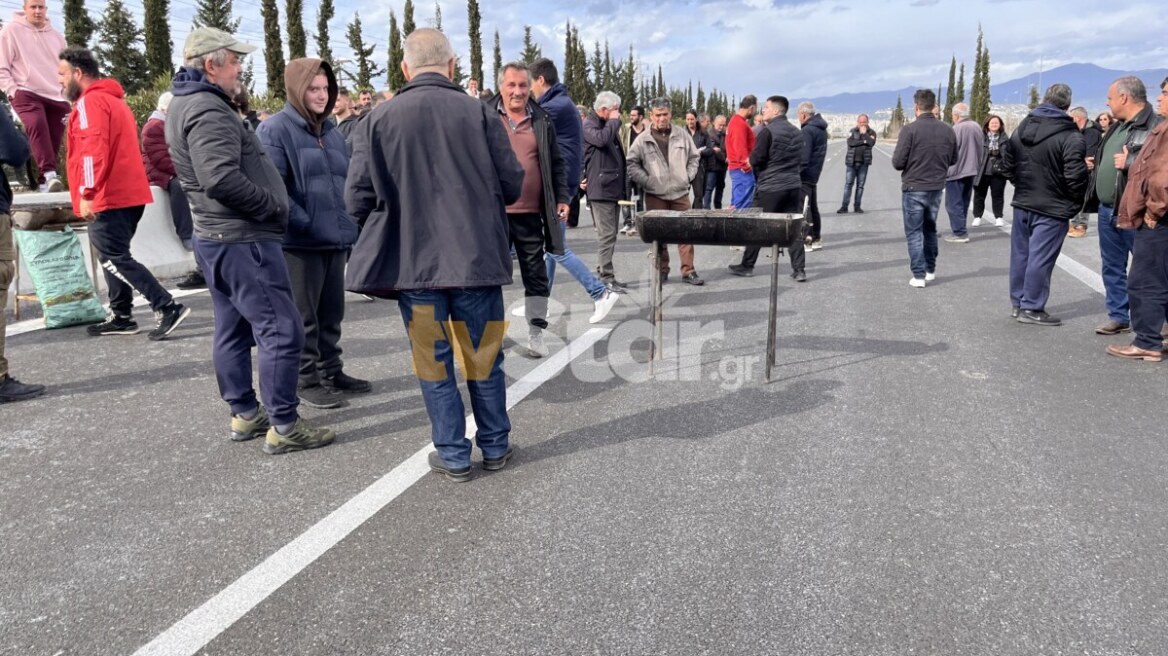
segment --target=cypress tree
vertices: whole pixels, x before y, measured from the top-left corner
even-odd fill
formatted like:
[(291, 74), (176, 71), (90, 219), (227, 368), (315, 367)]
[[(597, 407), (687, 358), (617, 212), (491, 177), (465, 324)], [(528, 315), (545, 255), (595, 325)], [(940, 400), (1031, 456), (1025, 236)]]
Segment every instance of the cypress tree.
[(636, 104), (636, 65), (633, 47), (630, 45), (627, 59), (623, 67), (621, 80), (620, 80), (616, 91), (621, 97), (623, 106), (629, 108)]
[[(956, 79), (956, 65), (955, 55), (951, 60), (951, 64), (948, 77), (948, 85), (946, 91), (944, 109), (941, 118), (948, 123), (952, 123), (952, 111), (953, 107), (956, 103), (956, 94), (955, 89)], [(938, 102), (940, 102), (940, 85), (938, 91)]]
[(128, 94), (133, 94), (149, 82), (148, 66), (146, 55), (136, 46), (142, 40), (142, 31), (134, 22), (132, 17), (121, 0), (109, 0), (107, 4), (105, 14), (98, 25), (98, 40), (93, 50), (104, 74), (119, 81)]
[(362, 26), (359, 14), (355, 12), (353, 21), (348, 24), (347, 35), (348, 43), (354, 54), (357, 67), (356, 83), (359, 89), (372, 89), (372, 79), (385, 72), (378, 68), (372, 58), (375, 47), (373, 44), (366, 47), (362, 31)]
[(1029, 90), (1029, 96), (1028, 105), (1029, 109), (1035, 109), (1039, 105), (1041, 101), (1038, 88), (1037, 86), (1032, 84)]
[(961, 103), (965, 101), (964, 73), (965, 67), (964, 61), (960, 66), (959, 75), (956, 88), (956, 103)]
[(529, 65), (542, 57), (542, 51), (539, 45), (536, 44), (532, 36), (532, 27), (529, 25), (524, 25), (524, 32), (523, 50), (520, 57), (521, 62)]
[(238, 30), (240, 19), (232, 19), (232, 0), (196, 0), (196, 11), (193, 21), (195, 27), (210, 27), (222, 30), (233, 34)]
[(405, 0), (403, 8), (403, 20), (401, 34), (403, 39), (413, 32), (416, 28), (414, 17), (414, 6), (412, 0)]
[(980, 89), (981, 87), (981, 94), (978, 102), (983, 120), (991, 113), (992, 98), (990, 88), (990, 56), (988, 46), (982, 49), (982, 56), (983, 60), (982, 67)]
[(90, 39), (97, 26), (85, 8), (84, 0), (65, 0), (63, 5), (64, 23), (64, 35), (68, 45), (88, 47)]
[(494, 83), (493, 88), (497, 93), (499, 80), (498, 78), (499, 72), (502, 67), (502, 55), (500, 37), (497, 27), (494, 34), (493, 55), (493, 63), (492, 74)]
[(402, 35), (399, 29), (395, 13), (390, 9), (388, 68), (388, 84), (391, 89), (397, 90), (404, 86), (406, 82), (401, 66), (404, 56), (404, 49)]
[(591, 68), (593, 79), (593, 86), (597, 91), (610, 90), (612, 89), (606, 85), (606, 81), (604, 77), (604, 61), (601, 54), (600, 45), (599, 41), (595, 41), (594, 50), (591, 61)]
[(173, 44), (171, 40), (170, 29), (167, 17), (169, 13), (169, 0), (144, 0), (144, 35), (148, 74), (151, 82), (165, 76), (168, 80), (173, 73)]
[(317, 28), (314, 40), (316, 44), (318, 57), (323, 60), (331, 63), (333, 59), (333, 54), (331, 50), (329, 32), (329, 22), (335, 15), (335, 11), (333, 0), (321, 0), (318, 10), (317, 23)]
[(284, 57), (282, 47), (278, 8), (275, 0), (261, 0), (261, 14), (263, 18), (264, 30), (264, 43), (265, 75), (268, 94), (282, 99), (285, 95), (284, 78)]
[(468, 31), (470, 55), (470, 77), (479, 83), (481, 89), (485, 86), (483, 67), (483, 58), (481, 24), (481, 16), (477, 0), (468, 0)]
[(305, 58), (306, 54), (306, 35), (303, 25), (303, 0), (286, 0), (286, 24), (289, 53), (289, 59)]
[(695, 108), (699, 114), (699, 118), (702, 113), (706, 113), (706, 97), (700, 80), (698, 81)]

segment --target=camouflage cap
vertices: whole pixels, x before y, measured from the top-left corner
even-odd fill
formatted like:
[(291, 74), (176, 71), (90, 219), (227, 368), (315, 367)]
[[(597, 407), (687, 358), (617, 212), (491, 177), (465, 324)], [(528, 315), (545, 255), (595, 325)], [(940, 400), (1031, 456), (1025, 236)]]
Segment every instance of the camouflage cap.
[(185, 41), (183, 51), (184, 60), (209, 54), (222, 49), (226, 49), (241, 55), (249, 54), (255, 51), (257, 47), (239, 40), (229, 33), (211, 27), (200, 27), (190, 32)]

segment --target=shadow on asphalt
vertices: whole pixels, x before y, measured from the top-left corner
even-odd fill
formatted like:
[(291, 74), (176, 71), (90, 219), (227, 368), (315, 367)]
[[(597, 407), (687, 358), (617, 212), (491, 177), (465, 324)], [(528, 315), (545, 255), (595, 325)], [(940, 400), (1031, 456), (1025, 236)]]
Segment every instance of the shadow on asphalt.
[(172, 363), (155, 369), (137, 370), (120, 374), (106, 374), (99, 377), (69, 382), (53, 386), (53, 396), (66, 396), (74, 394), (85, 394), (137, 388), (149, 384), (178, 380), (185, 380), (202, 377), (215, 377), (214, 368), (210, 359)]

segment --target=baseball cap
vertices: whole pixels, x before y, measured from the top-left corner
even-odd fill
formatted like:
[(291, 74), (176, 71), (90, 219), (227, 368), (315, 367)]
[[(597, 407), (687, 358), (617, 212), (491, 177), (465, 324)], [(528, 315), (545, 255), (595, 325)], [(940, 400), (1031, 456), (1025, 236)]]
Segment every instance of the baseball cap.
[(239, 40), (229, 33), (211, 27), (200, 27), (190, 32), (185, 41), (183, 51), (184, 60), (208, 54), (221, 49), (226, 49), (241, 55), (249, 54), (255, 51), (257, 47)]

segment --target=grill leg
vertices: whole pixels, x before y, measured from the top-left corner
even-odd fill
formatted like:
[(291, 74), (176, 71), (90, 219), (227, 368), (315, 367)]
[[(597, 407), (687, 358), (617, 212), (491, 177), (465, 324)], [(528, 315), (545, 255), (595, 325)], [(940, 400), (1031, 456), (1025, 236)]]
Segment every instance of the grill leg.
[(661, 318), (662, 288), (662, 283), (660, 271), (660, 260), (659, 243), (655, 241), (652, 244), (650, 286), (650, 322), (651, 332), (649, 360), (649, 372), (652, 377), (654, 373), (654, 362), (660, 355), (660, 344), (658, 333)]
[(772, 270), (769, 297), (768, 331), (765, 372), (765, 382), (771, 382), (773, 369), (776, 361), (777, 321), (777, 306), (779, 267), (779, 245), (772, 245)]

